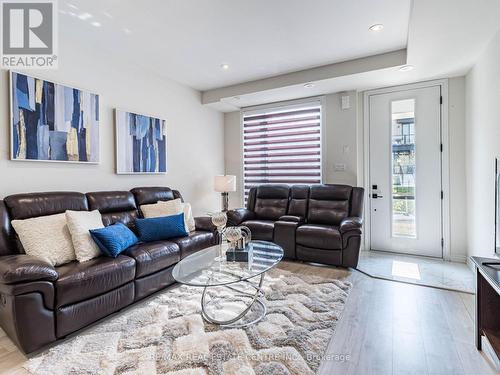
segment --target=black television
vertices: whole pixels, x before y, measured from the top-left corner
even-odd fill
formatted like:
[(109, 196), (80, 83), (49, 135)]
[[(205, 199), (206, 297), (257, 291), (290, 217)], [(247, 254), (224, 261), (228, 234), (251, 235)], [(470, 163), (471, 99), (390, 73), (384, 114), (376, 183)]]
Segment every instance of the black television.
[(500, 221), (500, 206), (499, 208), (500, 200), (500, 158), (496, 158), (495, 161), (495, 251), (496, 255), (500, 257), (500, 227), (499, 229)]

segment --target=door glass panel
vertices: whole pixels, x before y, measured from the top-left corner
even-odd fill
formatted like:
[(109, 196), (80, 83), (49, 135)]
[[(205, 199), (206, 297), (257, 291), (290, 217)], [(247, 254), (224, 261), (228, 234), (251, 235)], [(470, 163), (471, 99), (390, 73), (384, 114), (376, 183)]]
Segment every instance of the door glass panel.
[(409, 237), (416, 238), (415, 193), (416, 164), (415, 161), (415, 99), (405, 99), (391, 102), (392, 122), (392, 203), (392, 237)]

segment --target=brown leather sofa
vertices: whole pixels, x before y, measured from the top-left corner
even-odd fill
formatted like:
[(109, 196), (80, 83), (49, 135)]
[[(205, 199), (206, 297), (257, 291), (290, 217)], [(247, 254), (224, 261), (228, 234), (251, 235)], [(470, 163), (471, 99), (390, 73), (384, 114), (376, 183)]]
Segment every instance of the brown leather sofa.
[(146, 187), (123, 191), (113, 191), (93, 192), (85, 194), (74, 192), (54, 192), (11, 195), (0, 201), (0, 325), (21, 350), (27, 353), (34, 351), (117, 311), (173, 283), (171, 271), (177, 262), (188, 255), (214, 244), (216, 239), (215, 230), (209, 217), (195, 218), (196, 230), (185, 237), (162, 241), (137, 244), (115, 259), (103, 256), (83, 263), (75, 262), (55, 267), (33, 257), (26, 255), (10, 224), (11, 220), (63, 213), (67, 210), (100, 210), (105, 226), (121, 221), (133, 229), (134, 220), (141, 215), (139, 206), (182, 197), (179, 192), (165, 187)]
[(291, 259), (347, 267), (357, 267), (361, 242), (362, 226), (363, 201), (364, 189), (345, 185), (264, 185), (250, 188), (247, 207), (228, 211), (228, 223), (233, 226), (242, 225), (249, 227), (252, 233), (252, 238), (256, 239), (272, 241), (283, 247), (286, 258)]

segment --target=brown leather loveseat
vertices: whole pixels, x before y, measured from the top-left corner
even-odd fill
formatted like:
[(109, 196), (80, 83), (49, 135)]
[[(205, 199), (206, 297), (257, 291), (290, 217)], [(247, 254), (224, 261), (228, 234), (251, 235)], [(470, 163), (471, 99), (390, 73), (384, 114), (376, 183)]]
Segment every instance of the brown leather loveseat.
[(358, 262), (363, 222), (362, 216), (364, 188), (344, 185), (275, 185), (263, 185), (250, 188), (247, 203), (247, 207), (228, 211), (228, 225), (243, 225), (249, 227), (252, 233), (252, 238), (263, 240), (272, 241), (283, 247), (286, 258), (346, 267), (356, 267)]
[(81, 263), (76, 261), (57, 267), (25, 254), (10, 224), (11, 220), (63, 213), (67, 210), (100, 210), (105, 225), (121, 222), (133, 228), (134, 220), (141, 216), (139, 206), (154, 203), (160, 200), (182, 199), (180, 192), (164, 187), (134, 188), (130, 191), (107, 191), (82, 194), (77, 192), (53, 192), (10, 195), (0, 202), (0, 325), (21, 350), (27, 353), (32, 352), (119, 310), (173, 283), (171, 271), (177, 262), (188, 255), (215, 244), (215, 230), (209, 217), (195, 218), (196, 230), (185, 237), (162, 241), (137, 244), (115, 259), (103, 256)]

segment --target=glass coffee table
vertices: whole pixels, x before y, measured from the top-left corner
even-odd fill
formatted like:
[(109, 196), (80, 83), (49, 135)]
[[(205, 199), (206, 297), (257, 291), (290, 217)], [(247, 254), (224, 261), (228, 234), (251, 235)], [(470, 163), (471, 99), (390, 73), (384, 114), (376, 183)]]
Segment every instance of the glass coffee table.
[[(222, 326), (231, 327), (244, 327), (260, 321), (266, 314), (266, 308), (262, 286), (264, 281), (265, 273), (276, 266), (283, 257), (283, 249), (274, 243), (263, 241), (251, 241), (248, 246), (249, 256), (248, 262), (225, 261), (225, 253), (227, 246), (223, 244), (223, 260), (219, 261), (220, 244), (213, 246), (188, 256), (177, 263), (172, 272), (174, 279), (181, 284), (197, 287), (203, 287), (201, 302), (202, 317), (208, 322)], [(216, 288), (226, 288), (230, 293), (222, 296), (216, 292)], [(257, 281), (251, 280), (259, 277)]]

